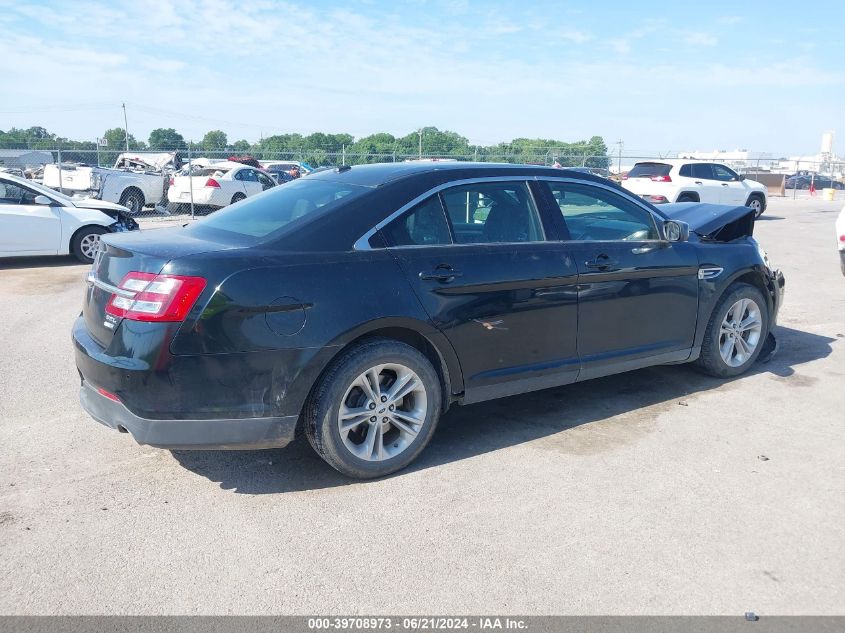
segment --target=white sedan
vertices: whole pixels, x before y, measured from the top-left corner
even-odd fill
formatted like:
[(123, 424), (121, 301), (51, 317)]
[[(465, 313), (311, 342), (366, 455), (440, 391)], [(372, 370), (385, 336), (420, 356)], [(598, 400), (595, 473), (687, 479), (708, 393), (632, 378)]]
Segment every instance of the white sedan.
[(22, 178), (5, 173), (0, 173), (0, 257), (74, 254), (81, 262), (91, 263), (98, 248), (100, 236), (110, 232), (120, 232), (139, 229), (138, 225), (130, 216), (127, 208), (113, 203), (92, 199), (72, 199), (47, 187)]
[(276, 184), (270, 176), (253, 167), (239, 163), (225, 161), (204, 166), (193, 165), (190, 174), (187, 167), (178, 175), (171, 178), (167, 195), (169, 203), (182, 204), (193, 204), (204, 207), (219, 208), (229, 205), (270, 188)]

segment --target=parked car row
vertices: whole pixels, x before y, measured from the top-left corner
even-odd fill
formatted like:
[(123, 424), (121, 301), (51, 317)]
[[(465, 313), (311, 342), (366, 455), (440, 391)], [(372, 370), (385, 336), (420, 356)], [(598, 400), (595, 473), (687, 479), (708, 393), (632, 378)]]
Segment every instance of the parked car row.
[(767, 203), (767, 191), (764, 185), (738, 174), (727, 166), (716, 163), (673, 160), (638, 162), (622, 179), (622, 187), (655, 204), (661, 204), (679, 202), (698, 202), (747, 206), (755, 211), (757, 217), (765, 211)]
[(276, 186), (276, 182), (270, 175), (259, 169), (242, 163), (223, 161), (213, 163), (207, 166), (197, 165), (187, 166), (177, 175), (170, 178), (167, 196), (169, 202), (182, 205), (191, 203), (211, 209), (219, 209)]
[(121, 153), (112, 168), (106, 168), (84, 164), (67, 163), (46, 165), (44, 169), (43, 184), (56, 190), (60, 189), (76, 197), (92, 198), (120, 204), (128, 209), (131, 214), (138, 214), (145, 206), (154, 204), (164, 199), (169, 174), (181, 167), (181, 158), (175, 151), (164, 153)]
[[(168, 202), (189, 202), (190, 192), (182, 181), (174, 196), (169, 195), (169, 187), (181, 176), (188, 175), (183, 158), (178, 152), (150, 153), (120, 153), (113, 167), (106, 168), (80, 163), (49, 164), (44, 167), (43, 184), (57, 191), (61, 190), (76, 198), (91, 198), (115, 203), (127, 208), (129, 213), (137, 216), (145, 207)], [(212, 209), (220, 208), (267, 188), (267, 178), (275, 185), (289, 181), (311, 172), (312, 168), (305, 163), (293, 161), (259, 161), (250, 157), (232, 157), (233, 160), (217, 160), (199, 157), (191, 161), (195, 175), (198, 168), (215, 168), (224, 180), (234, 164), (249, 167), (254, 171), (239, 175), (238, 180), (245, 178), (250, 182), (263, 184), (261, 188), (251, 185), (238, 186), (218, 183), (220, 187), (194, 183), (193, 187), (197, 192), (194, 202)], [(232, 172), (231, 177), (237, 176), (237, 172)]]

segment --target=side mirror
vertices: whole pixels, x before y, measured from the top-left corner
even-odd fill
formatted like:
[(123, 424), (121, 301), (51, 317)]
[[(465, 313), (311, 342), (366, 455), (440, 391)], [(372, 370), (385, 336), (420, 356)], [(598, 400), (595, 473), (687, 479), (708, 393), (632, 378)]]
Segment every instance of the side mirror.
[(48, 197), (44, 195), (37, 195), (33, 200), (33, 204), (44, 205), (52, 205), (56, 203)]
[(738, 175), (738, 179), (739, 181), (743, 181), (747, 178), (745, 177), (747, 176), (739, 174), (741, 175)]
[(689, 236), (689, 225), (684, 222), (673, 220), (666, 220), (663, 225), (663, 230), (665, 239), (670, 242), (683, 242), (688, 240)]

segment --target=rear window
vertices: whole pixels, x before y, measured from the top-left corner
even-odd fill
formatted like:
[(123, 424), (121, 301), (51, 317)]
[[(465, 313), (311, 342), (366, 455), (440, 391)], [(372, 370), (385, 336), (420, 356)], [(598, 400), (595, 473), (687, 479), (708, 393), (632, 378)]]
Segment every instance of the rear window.
[(662, 163), (637, 163), (630, 171), (627, 178), (634, 178), (639, 177), (648, 178), (656, 176), (668, 176), (671, 170), (671, 165)]
[(193, 225), (197, 229), (214, 229), (244, 237), (261, 239), (269, 237), (278, 232), (296, 220), (317, 212), (326, 212), (369, 191), (368, 187), (322, 180), (299, 179), (246, 199), (236, 205), (218, 211)]

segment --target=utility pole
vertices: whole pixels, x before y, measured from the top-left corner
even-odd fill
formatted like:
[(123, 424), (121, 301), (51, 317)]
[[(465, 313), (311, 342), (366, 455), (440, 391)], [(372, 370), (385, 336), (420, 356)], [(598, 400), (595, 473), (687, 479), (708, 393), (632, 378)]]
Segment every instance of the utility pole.
[(127, 154), (129, 151), (128, 130), (128, 126), (126, 109), (125, 102), (122, 105), (124, 115), (125, 129), (125, 147)]
[(621, 167), (622, 151), (624, 143), (621, 139), (617, 141), (618, 149), (618, 157), (617, 174), (621, 174)]
[(419, 157), (421, 160), (422, 156), (422, 145), (423, 131), (421, 127), (418, 131), (419, 139)]

